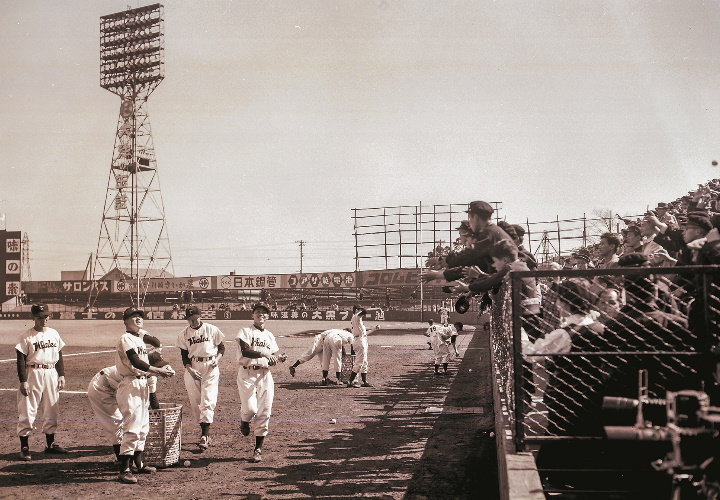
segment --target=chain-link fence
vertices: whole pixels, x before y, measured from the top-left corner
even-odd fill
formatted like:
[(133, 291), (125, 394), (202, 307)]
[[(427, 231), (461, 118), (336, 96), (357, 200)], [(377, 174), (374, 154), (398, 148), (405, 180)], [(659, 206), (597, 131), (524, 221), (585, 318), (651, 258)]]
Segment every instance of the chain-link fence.
[[(665, 399), (667, 391), (691, 390), (714, 391), (717, 386), (713, 377), (715, 362), (714, 348), (720, 340), (718, 321), (720, 314), (720, 268), (712, 265), (677, 268), (617, 268), (610, 270), (512, 272), (494, 296), (491, 328), (494, 371), (508, 407), (507, 415), (516, 451), (557, 449), (567, 456), (569, 449), (558, 446), (570, 441), (587, 443), (606, 439), (605, 428), (610, 425), (633, 426), (636, 422), (636, 408), (613, 412), (603, 409), (603, 397), (643, 398), (647, 401)], [(526, 305), (539, 299), (540, 314), (529, 314)], [(638, 376), (641, 369), (647, 372), (647, 386), (639, 389)], [(654, 424), (665, 425), (664, 416), (659, 412), (651, 417)], [(573, 457), (565, 456), (559, 463), (572, 463)]]

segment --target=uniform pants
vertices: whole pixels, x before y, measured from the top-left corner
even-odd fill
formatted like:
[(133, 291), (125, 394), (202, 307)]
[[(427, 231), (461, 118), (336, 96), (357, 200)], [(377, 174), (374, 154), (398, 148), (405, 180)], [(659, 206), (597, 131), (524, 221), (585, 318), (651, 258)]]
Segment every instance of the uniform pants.
[(199, 361), (193, 358), (192, 361), (192, 368), (198, 371), (202, 375), (202, 380), (198, 381), (193, 378), (188, 371), (185, 371), (184, 378), (185, 384), (193, 414), (195, 419), (202, 423), (212, 423), (214, 418), (214, 411), (217, 403), (219, 380), (219, 366), (213, 366), (213, 360)]
[(97, 373), (91, 381), (88, 387), (88, 399), (98, 422), (101, 426), (104, 433), (113, 444), (121, 444), (123, 435), (123, 416), (119, 410), (115, 391), (103, 384), (101, 379), (105, 376)]
[(119, 409), (123, 417), (123, 433), (120, 451), (120, 455), (132, 455), (136, 451), (144, 451), (145, 442), (149, 428), (149, 408), (148, 404), (149, 392), (146, 378), (136, 378), (132, 376), (125, 376), (118, 386), (116, 397)]
[(436, 335), (431, 338), (431, 345), (433, 349), (434, 353), (434, 364), (438, 365), (442, 364), (449, 363), (450, 355), (450, 348), (449, 344), (442, 340)]
[(314, 335), (313, 343), (310, 348), (297, 358), (301, 365), (302, 364), (310, 360), (317, 355), (323, 352), (324, 338), (325, 336), (321, 334)]
[(362, 335), (362, 336), (355, 337), (353, 344), (356, 356), (355, 361), (355, 366), (353, 370), (356, 373), (368, 373), (368, 345), (367, 336)]
[(330, 364), (334, 368), (332, 372), (335, 373), (341, 372), (342, 368), (342, 338), (335, 335), (328, 335), (323, 343), (322, 360), (322, 371), (330, 371)]
[(42, 431), (46, 434), (54, 434), (58, 425), (59, 413), (59, 395), (57, 370), (53, 368), (48, 369), (28, 367), (27, 379), (28, 385), (28, 396), (23, 396), (18, 390), (17, 397), (18, 412), (19, 418), (17, 428), (18, 436), (28, 436), (31, 432), (38, 414), (42, 417), (43, 421)]
[(237, 381), (241, 405), (241, 420), (247, 422), (254, 421), (254, 436), (267, 436), (269, 428), (269, 422), (271, 414), (274, 397), (274, 381), (270, 370), (266, 368), (262, 368), (257, 370), (250, 369), (246, 369), (241, 366), (238, 372)]

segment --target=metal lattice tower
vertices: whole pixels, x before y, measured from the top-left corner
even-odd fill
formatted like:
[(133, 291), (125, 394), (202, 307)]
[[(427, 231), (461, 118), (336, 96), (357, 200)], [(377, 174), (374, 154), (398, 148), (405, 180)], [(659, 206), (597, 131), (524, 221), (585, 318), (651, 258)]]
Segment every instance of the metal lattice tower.
[(30, 252), (29, 239), (27, 233), (25, 232), (22, 239), (21, 246), (21, 274), (20, 281), (23, 282), (32, 281), (30, 265)]
[(552, 261), (554, 257), (558, 256), (559, 252), (555, 248), (550, 239), (548, 235), (548, 231), (543, 231), (543, 235), (538, 247), (536, 254), (540, 263), (543, 264)]
[[(147, 109), (147, 99), (164, 78), (164, 32), (163, 5), (156, 4), (100, 17), (100, 39), (100, 86), (121, 97), (120, 109), (92, 278), (96, 281), (111, 272), (119, 274), (113, 278), (118, 279), (130, 293), (134, 305), (142, 306), (149, 277), (169, 277), (174, 273), (153, 141)], [(94, 304), (96, 296), (91, 296), (90, 304)]]

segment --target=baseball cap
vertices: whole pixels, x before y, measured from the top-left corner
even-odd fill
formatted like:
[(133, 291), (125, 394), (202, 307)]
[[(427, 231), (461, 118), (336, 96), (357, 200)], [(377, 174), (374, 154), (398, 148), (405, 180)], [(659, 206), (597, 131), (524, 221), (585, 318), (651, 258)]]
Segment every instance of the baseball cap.
[(579, 249), (576, 255), (576, 257), (584, 260), (588, 263), (591, 259), (591, 256), (589, 251), (585, 248), (580, 248), (582, 249)]
[(713, 227), (712, 219), (705, 213), (695, 212), (691, 212), (687, 214), (686, 225), (692, 225), (700, 228), (706, 231), (710, 231)]
[(161, 355), (158, 351), (154, 351), (148, 354), (148, 363), (152, 366), (159, 368), (169, 364), (169, 362), (163, 359)]
[(123, 316), (123, 320), (126, 320), (131, 317), (135, 315), (139, 315), (140, 316), (144, 319), (145, 318), (144, 311), (138, 308), (134, 307), (129, 307), (124, 311)]
[(52, 314), (49, 310), (48, 306), (45, 304), (36, 304), (31, 307), (31, 312), (32, 316), (48, 317)]
[(639, 252), (633, 252), (621, 256), (618, 261), (618, 265), (621, 267), (641, 267), (647, 264), (648, 261), (647, 256)]
[(186, 308), (185, 317), (186, 319), (194, 315), (198, 315), (202, 313), (201, 312), (198, 306), (194, 305), (190, 305)]
[(469, 221), (464, 219), (456, 229), (457, 230), (459, 231), (472, 232), (472, 231), (469, 225)]
[(269, 315), (270, 311), (270, 308), (263, 302), (259, 302), (253, 305), (252, 312), (254, 313), (256, 310), (261, 309), (265, 309), (265, 310)]
[(490, 216), (494, 211), (493, 207), (488, 203), (484, 201), (477, 200), (469, 203), (468, 210), (465, 211), (469, 214), (476, 214)]

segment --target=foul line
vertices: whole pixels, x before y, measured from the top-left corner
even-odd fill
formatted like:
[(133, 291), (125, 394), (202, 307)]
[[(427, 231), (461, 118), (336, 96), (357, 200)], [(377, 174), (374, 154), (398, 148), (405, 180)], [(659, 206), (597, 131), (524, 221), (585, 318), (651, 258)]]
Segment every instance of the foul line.
[[(58, 391), (61, 393), (72, 394), (86, 394), (89, 392), (85, 391), (77, 391), (63, 390)], [(12, 391), (16, 392), (19, 390), (16, 388), (8, 389), (4, 388), (0, 388), (0, 391)]]
[[(116, 352), (116, 350), (114, 349), (112, 350), (96, 351), (79, 353), (63, 354), (63, 357), (81, 356), (86, 355), (98, 354)], [(14, 362), (18, 359), (14, 358), (6, 359), (0, 360), (0, 363), (9, 362)], [(161, 348), (175, 348), (178, 346), (170, 345), (165, 345)]]

